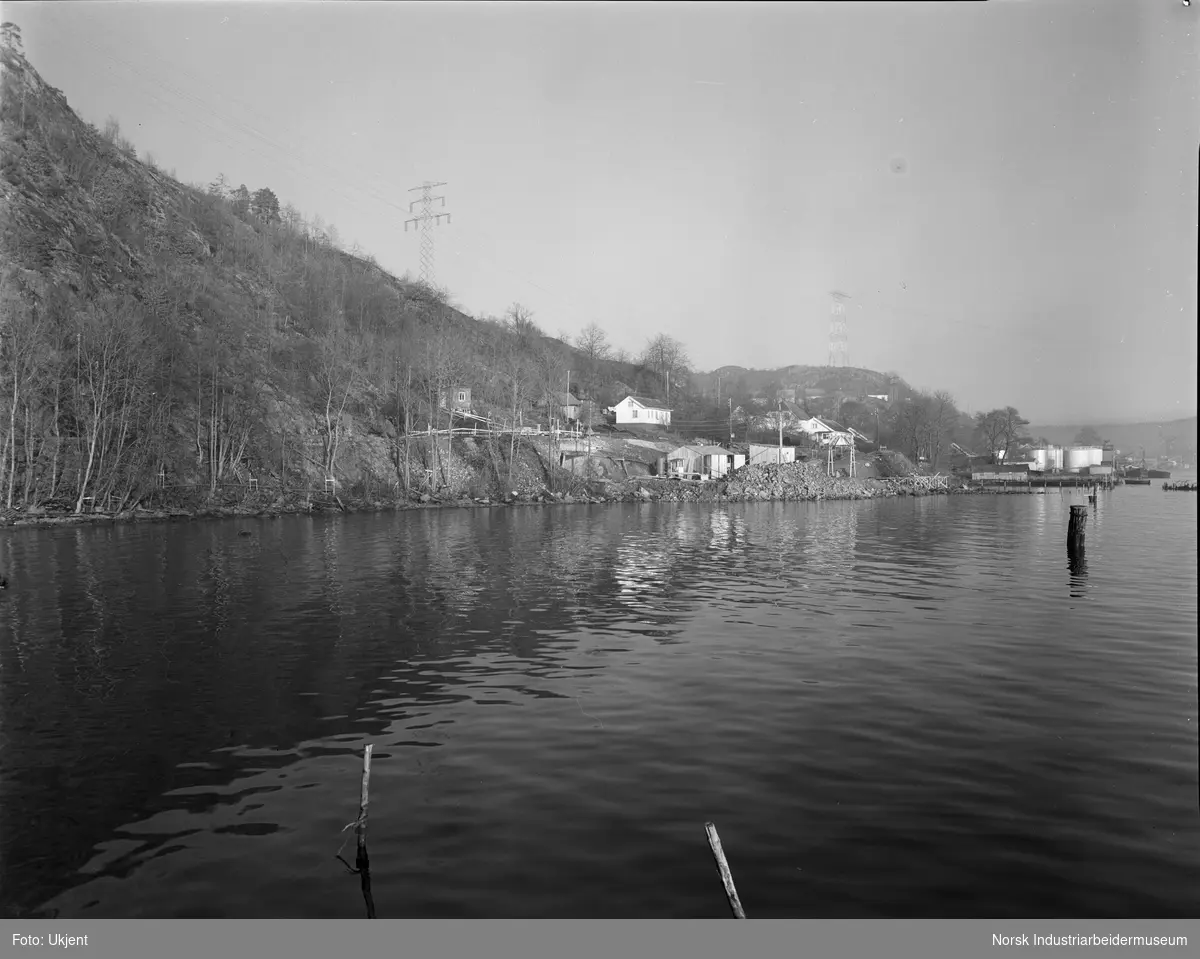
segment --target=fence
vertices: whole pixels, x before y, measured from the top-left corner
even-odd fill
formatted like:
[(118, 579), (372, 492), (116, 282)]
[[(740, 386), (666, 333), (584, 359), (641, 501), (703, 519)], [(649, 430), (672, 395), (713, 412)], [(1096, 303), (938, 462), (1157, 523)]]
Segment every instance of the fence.
[(551, 429), (538, 426), (524, 426), (515, 428), (499, 427), (465, 427), (445, 429), (410, 430), (407, 435), (411, 437), (432, 436), (507, 436), (511, 435), (584, 438), (590, 434), (586, 431), (562, 429)]

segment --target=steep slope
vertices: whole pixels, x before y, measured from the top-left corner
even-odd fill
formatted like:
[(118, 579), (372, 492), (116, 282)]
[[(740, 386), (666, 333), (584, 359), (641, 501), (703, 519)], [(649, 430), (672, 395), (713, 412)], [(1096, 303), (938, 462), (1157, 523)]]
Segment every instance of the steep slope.
[[(243, 496), (253, 475), (262, 489), (323, 488), (331, 475), (343, 491), (414, 490), (431, 482), (456, 487), (515, 481), (514, 471), (489, 452), (473, 466), (455, 451), (404, 434), (448, 420), (440, 398), (450, 387), (470, 386), (475, 406), (523, 421), (535, 400), (563, 386), (567, 370), (585, 366), (577, 352), (543, 335), (525, 316), (510, 324), (474, 320), (449, 307), (442, 294), (391, 276), (374, 263), (337, 250), (323, 231), (278, 217), (278, 203), (252, 206), (241, 197), (181, 184), (137, 159), (131, 145), (82, 121), (21, 54), (19, 40), (5, 33), (0, 94), (0, 315), (5, 343), (0, 355), (0, 505), (119, 510), (138, 502), (179, 505), (220, 495)], [(607, 373), (638, 384), (639, 371), (604, 363)], [(545, 480), (532, 458), (530, 484)]]

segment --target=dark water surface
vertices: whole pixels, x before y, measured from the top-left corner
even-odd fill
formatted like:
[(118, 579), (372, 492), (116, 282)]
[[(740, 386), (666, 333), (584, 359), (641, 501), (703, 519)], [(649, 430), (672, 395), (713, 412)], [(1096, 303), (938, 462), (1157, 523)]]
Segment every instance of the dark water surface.
[(360, 886), (334, 859), (356, 814), (362, 745), (375, 743), (369, 846), (379, 916), (607, 917), (728, 915), (702, 824), (715, 820), (749, 916), (1195, 916), (1200, 898), (1197, 755), (1197, 496), (1150, 486), (1102, 492), (1088, 527), (1087, 570), (1069, 571), (1064, 539), (1069, 494), (937, 498), (814, 504), (574, 506), (12, 531), (0, 535), (0, 563), (11, 585), (0, 597), (0, 896), (6, 912), (44, 908), (65, 916), (362, 916)]

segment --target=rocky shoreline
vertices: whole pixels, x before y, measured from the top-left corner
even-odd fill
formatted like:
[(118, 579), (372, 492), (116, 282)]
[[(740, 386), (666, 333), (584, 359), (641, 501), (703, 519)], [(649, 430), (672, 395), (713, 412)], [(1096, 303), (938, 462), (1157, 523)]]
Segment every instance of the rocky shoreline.
[(163, 522), (202, 519), (237, 518), (277, 518), (284, 515), (373, 512), (438, 508), (485, 508), (558, 504), (599, 504), (657, 502), (727, 502), (855, 500), (892, 497), (994, 492), (943, 477), (914, 476), (863, 479), (826, 476), (816, 463), (788, 464), (744, 467), (724, 479), (707, 482), (683, 482), (659, 478), (640, 478), (618, 483), (607, 481), (576, 482), (570, 492), (541, 491), (497, 497), (436, 496), (426, 493), (418, 497), (394, 499), (364, 499), (298, 495), (278, 496), (263, 493), (234, 504), (208, 504), (191, 508), (132, 509), (117, 513), (54, 513), (43, 510), (9, 510), (0, 515), (0, 526), (11, 528), (61, 526), (110, 522)]

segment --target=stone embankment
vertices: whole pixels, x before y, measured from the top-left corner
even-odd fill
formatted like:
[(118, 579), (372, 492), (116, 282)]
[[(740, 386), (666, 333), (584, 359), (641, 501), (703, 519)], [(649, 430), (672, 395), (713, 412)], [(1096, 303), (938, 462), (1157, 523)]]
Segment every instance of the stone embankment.
[(945, 477), (912, 476), (860, 479), (843, 476), (828, 476), (821, 464), (813, 462), (748, 466), (736, 471), (718, 484), (722, 487), (722, 498), (730, 500), (806, 500), (875, 498), (880, 496), (919, 495), (950, 491), (950, 485)]
[(158, 521), (197, 518), (276, 516), (297, 513), (354, 512), (445, 507), (479, 507), (556, 503), (791, 501), (848, 500), (972, 491), (958, 481), (919, 475), (863, 479), (826, 475), (821, 463), (809, 462), (747, 466), (718, 481), (696, 482), (641, 478), (615, 482), (610, 479), (557, 478), (564, 488), (554, 491), (544, 485), (537, 489), (523, 489), (500, 496), (470, 496), (463, 492), (426, 493), (410, 498), (386, 499), (324, 496), (319, 494), (278, 496), (268, 494), (242, 497), (240, 502), (209, 505), (191, 509), (137, 509), (114, 514), (93, 513), (79, 516), (45, 509), (0, 511), (0, 526), (45, 526), (102, 521)]

